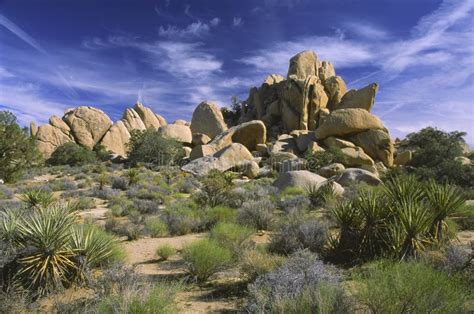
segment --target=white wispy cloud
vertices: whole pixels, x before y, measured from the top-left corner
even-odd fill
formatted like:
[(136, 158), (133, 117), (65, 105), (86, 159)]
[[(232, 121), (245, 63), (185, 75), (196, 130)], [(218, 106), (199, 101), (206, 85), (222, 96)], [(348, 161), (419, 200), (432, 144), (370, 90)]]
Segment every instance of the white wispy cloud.
[(242, 18), (240, 17), (234, 17), (233, 20), (233, 26), (236, 27), (241, 26), (243, 22)]
[(221, 20), (217, 17), (216, 17), (212, 19), (211, 19), (209, 23), (210, 25), (214, 27), (218, 25), (219, 25)]
[(358, 37), (370, 40), (379, 40), (388, 39), (389, 35), (388, 31), (377, 25), (372, 24), (364, 21), (352, 21), (343, 23), (343, 33), (349, 32), (353, 34)]
[(159, 26), (159, 36), (174, 38), (179, 37), (183, 38), (184, 37), (201, 37), (208, 34), (211, 27), (206, 23), (200, 22), (202, 21), (198, 21), (188, 25), (184, 28), (180, 28), (175, 25), (168, 25), (167, 27)]

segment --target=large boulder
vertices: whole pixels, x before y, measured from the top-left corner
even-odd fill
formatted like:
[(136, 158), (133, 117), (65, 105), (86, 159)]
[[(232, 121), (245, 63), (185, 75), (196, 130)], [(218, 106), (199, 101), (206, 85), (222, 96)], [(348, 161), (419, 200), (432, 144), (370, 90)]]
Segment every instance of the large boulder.
[(273, 186), (277, 187), (281, 191), (288, 187), (297, 187), (304, 188), (308, 186), (312, 186), (319, 185), (324, 182), (326, 178), (306, 170), (299, 170), (297, 171), (290, 171), (282, 173), (279, 176), (273, 183)]
[(192, 118), (191, 125), (191, 129), (192, 133), (200, 133), (208, 135), (211, 139), (216, 137), (218, 135), (227, 130), (227, 126), (225, 122), (221, 112), (218, 106), (213, 103), (208, 101), (204, 101), (197, 106), (194, 111)]
[(269, 154), (274, 154), (279, 152), (283, 152), (298, 153), (297, 143), (295, 138), (292, 136), (285, 134), (281, 135), (280, 135), (278, 139), (272, 145), (269, 150)]
[(38, 129), (36, 136), (36, 142), (38, 150), (42, 153), (45, 158), (49, 158), (54, 151), (55, 151), (57, 147), (68, 142), (72, 142), (73, 140), (59, 129), (49, 124), (41, 125)]
[(57, 128), (67, 136), (71, 138), (72, 140), (71, 130), (69, 126), (60, 118), (57, 116), (54, 115), (49, 118), (49, 124)]
[(330, 136), (343, 137), (349, 135), (358, 133), (373, 129), (379, 129), (381, 130), (385, 129), (379, 118), (363, 109), (341, 109), (333, 111), (325, 120), (323, 124), (316, 129), (315, 133), (318, 140), (324, 139)]
[(381, 180), (374, 174), (366, 170), (361, 169), (357, 168), (347, 168), (340, 173), (330, 179), (344, 186), (350, 186), (362, 183), (375, 186), (381, 184)]
[(211, 139), (208, 135), (200, 133), (193, 133), (192, 136), (192, 144), (195, 145), (204, 145), (208, 144), (211, 140)]
[(336, 74), (334, 67), (331, 62), (327, 61), (323, 61), (319, 62), (318, 60), (318, 74), (319, 78), (323, 83), (328, 79), (337, 75)]
[(239, 167), (244, 161), (250, 161), (253, 157), (249, 151), (244, 145), (237, 143), (232, 143), (212, 155), (203, 157), (193, 160), (181, 168), (183, 171), (200, 176), (205, 176), (213, 169), (221, 171), (226, 171), (235, 167)]
[(179, 124), (168, 124), (164, 126), (163, 126), (158, 129), (158, 133), (162, 135), (163, 137), (176, 140), (177, 141), (182, 143), (191, 144), (192, 142), (192, 135), (190, 127), (185, 125)]
[(406, 165), (412, 160), (412, 156), (413, 154), (411, 150), (406, 150), (404, 151), (398, 152), (396, 157), (394, 163), (398, 165)]
[(121, 119), (113, 124), (111, 128), (109, 129), (100, 142), (101, 146), (102, 144), (106, 150), (112, 153), (122, 156), (126, 156), (128, 151), (127, 150), (127, 146), (130, 139), (130, 133)]
[(288, 77), (293, 76), (299, 79), (304, 79), (309, 76), (318, 76), (318, 61), (317, 57), (314, 51), (307, 50), (299, 53), (290, 59), (289, 64)]
[(339, 76), (335, 76), (328, 78), (324, 83), (324, 87), (329, 97), (327, 106), (330, 110), (334, 110), (338, 106), (341, 101), (341, 100), (346, 93), (347, 92), (347, 88), (345, 83), (343, 79)]
[(374, 165), (374, 162), (371, 157), (366, 154), (362, 148), (358, 147), (346, 147), (348, 148), (343, 148), (339, 151), (341, 151), (343, 160), (341, 162), (346, 166), (351, 167), (355, 167), (365, 165)]
[(68, 110), (63, 118), (64, 122), (70, 127), (72, 135), (77, 143), (87, 148), (92, 149), (102, 138), (112, 125), (112, 121), (102, 110), (92, 107), (83, 106), (70, 110)]
[(395, 148), (394, 147), (393, 142), (387, 130), (380, 130), (370, 130), (356, 134), (350, 138), (351, 141), (358, 146), (359, 146), (371, 157), (375, 160), (382, 161), (385, 166), (390, 167), (393, 165)]
[(378, 90), (378, 83), (373, 83), (361, 89), (357, 90), (353, 89), (347, 92), (342, 98), (341, 102), (337, 105), (336, 109), (359, 108), (364, 109), (370, 112), (375, 102), (375, 96)]
[(38, 128), (35, 122), (33, 121), (31, 121), (29, 126), (30, 134), (31, 137), (35, 137), (38, 131)]
[(341, 172), (345, 169), (344, 165), (340, 163), (332, 163), (332, 164), (322, 167), (321, 168), (317, 170), (317, 174), (327, 178), (332, 177), (337, 174)]
[(248, 150), (252, 151), (255, 150), (258, 144), (264, 144), (266, 140), (266, 128), (264, 123), (259, 120), (255, 120), (246, 122), (233, 127), (225, 131), (213, 139), (212, 141), (205, 145), (199, 145), (194, 147), (192, 152), (190, 158), (194, 159), (213, 154), (219, 150), (233, 143), (239, 143), (245, 146)]
[(356, 145), (349, 141), (348, 141), (331, 136), (331, 137), (326, 138), (323, 142), (326, 147), (331, 148), (341, 149), (344, 148), (355, 148)]
[(134, 130), (143, 130), (147, 129), (139, 114), (132, 108), (127, 108), (124, 112), (122, 119), (125, 126), (130, 133)]
[(149, 129), (158, 129), (161, 125), (160, 120), (156, 114), (149, 108), (138, 102), (134, 105), (134, 109), (138, 114), (146, 128)]
[(168, 125), (167, 124), (167, 122), (165, 118), (160, 115), (156, 113), (155, 114), (155, 115), (160, 124), (160, 126)]

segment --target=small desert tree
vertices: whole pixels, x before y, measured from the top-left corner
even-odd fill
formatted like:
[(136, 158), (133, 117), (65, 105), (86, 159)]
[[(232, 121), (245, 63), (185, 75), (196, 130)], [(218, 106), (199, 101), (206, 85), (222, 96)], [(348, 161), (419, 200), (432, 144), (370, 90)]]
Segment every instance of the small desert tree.
[(0, 178), (8, 182), (13, 181), (19, 178), (25, 169), (38, 163), (40, 159), (40, 154), (37, 149), (33, 138), (30, 137), (26, 128), (22, 128), (18, 125), (16, 117), (13, 113), (6, 111), (0, 111)]
[(164, 166), (176, 164), (181, 159), (184, 157), (184, 151), (182, 145), (178, 142), (174, 140), (165, 138), (154, 129), (150, 129), (143, 131), (134, 130), (131, 134), (131, 138), (129, 144), (130, 149), (129, 160), (132, 165), (135, 165), (140, 162), (160, 166)]

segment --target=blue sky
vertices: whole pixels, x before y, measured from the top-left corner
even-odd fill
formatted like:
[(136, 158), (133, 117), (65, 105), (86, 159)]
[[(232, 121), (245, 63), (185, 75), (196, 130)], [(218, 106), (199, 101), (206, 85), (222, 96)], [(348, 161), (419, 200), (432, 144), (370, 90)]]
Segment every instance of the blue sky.
[(25, 126), (31, 119), (44, 124), (52, 113), (61, 116), (65, 109), (81, 105), (91, 105), (103, 109), (116, 121), (125, 108), (140, 100), (171, 121), (179, 118), (190, 119), (194, 107), (203, 100), (214, 100), (221, 106), (228, 105), (233, 94), (245, 100), (250, 86), (259, 86), (268, 73), (286, 74), (289, 57), (300, 51), (313, 48), (321, 59), (332, 61), (337, 71), (351, 88), (360, 88), (376, 80), (380, 85), (374, 110), (382, 119), (395, 138), (429, 125), (446, 130), (462, 130), (468, 132), (467, 141), (474, 146), (474, 0), (238, 0), (186, 0), (141, 1), (123, 0), (106, 1), (32, 0), (0, 0), (0, 108), (14, 111)]

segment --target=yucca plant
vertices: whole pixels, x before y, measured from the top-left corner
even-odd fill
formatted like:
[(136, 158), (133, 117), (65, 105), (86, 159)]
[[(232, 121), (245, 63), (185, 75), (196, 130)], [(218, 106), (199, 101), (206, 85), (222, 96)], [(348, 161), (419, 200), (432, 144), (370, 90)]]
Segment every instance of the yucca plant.
[(400, 205), (415, 203), (415, 204), (421, 202), (424, 196), (424, 192), (422, 184), (417, 181), (416, 177), (404, 175), (400, 175), (391, 178), (384, 183), (383, 187), (384, 191), (388, 198), (388, 200), (391, 204)]
[(361, 221), (361, 225), (359, 231), (360, 242), (359, 245), (359, 253), (370, 258), (372, 258), (381, 254), (385, 248), (385, 244), (384, 237), (386, 232), (388, 219), (390, 215), (390, 210), (386, 203), (384, 195), (376, 190), (373, 189), (359, 192), (358, 197), (354, 203), (354, 208), (360, 217)]
[(7, 210), (1, 212), (0, 215), (1, 223), (0, 228), (1, 226), (0, 233), (0, 239), (10, 244), (14, 244), (18, 236), (18, 231), (17, 227), (21, 217), (21, 214), (19, 210)]
[(348, 253), (352, 254), (356, 251), (358, 251), (359, 239), (359, 230), (361, 222), (360, 217), (356, 209), (351, 201), (340, 201), (335, 206), (330, 209), (333, 216), (340, 228), (339, 236), (336, 241), (334, 238), (330, 238), (330, 242), (334, 248), (344, 254)]
[(446, 221), (449, 216), (454, 214), (459, 211), (466, 201), (461, 190), (454, 186), (447, 183), (439, 184), (432, 180), (430, 180), (426, 186), (425, 190), (426, 198), (429, 208), (433, 214), (433, 219), (430, 232), (434, 239), (440, 241), (444, 241), (448, 239), (450, 234), (447, 222)]
[(131, 186), (138, 183), (139, 182), (139, 178), (140, 172), (139, 170), (135, 168), (132, 168), (127, 171), (126, 171), (125, 175), (128, 180), (128, 185)]
[(65, 206), (58, 204), (58, 205), (42, 210), (33, 213), (19, 221), (17, 225), (18, 233), (18, 237), (16, 241), (18, 247), (26, 249), (24, 254), (17, 259), (19, 270), (17, 274), (22, 281), (31, 289), (38, 291), (39, 294), (44, 294), (60, 286), (66, 282), (70, 282), (73, 278), (77, 269), (75, 257), (76, 253), (70, 246), (71, 231), (72, 227), (76, 221), (74, 213), (69, 212), (69, 209)]
[(73, 227), (71, 234), (71, 239), (70, 243), (71, 247), (77, 254), (83, 258), (81, 262), (83, 267), (87, 267), (89, 268), (101, 265), (111, 260), (120, 259), (120, 252), (118, 248), (116, 239), (104, 231), (92, 225), (77, 225)]
[(109, 179), (108, 175), (104, 172), (103, 172), (99, 174), (98, 179), (97, 178), (99, 190), (103, 190), (104, 186), (109, 183)]
[(20, 200), (24, 202), (27, 208), (30, 209), (41, 210), (50, 206), (56, 201), (52, 193), (50, 192), (39, 189), (31, 189), (20, 195)]
[(315, 207), (323, 206), (332, 200), (334, 200), (336, 197), (335, 189), (331, 183), (329, 183), (321, 186), (317, 185), (309, 185), (305, 187), (305, 192), (310, 201), (312, 206)]
[[(429, 233), (432, 221), (432, 216), (428, 209), (420, 203), (410, 202), (402, 204), (398, 204), (391, 209), (394, 214), (394, 219), (389, 227), (393, 230), (388, 231), (394, 236), (392, 239), (398, 239), (396, 244), (400, 259), (404, 259), (418, 256), (420, 252), (426, 249), (427, 245), (431, 244), (432, 242), (429, 236)], [(394, 247), (394, 243), (388, 243), (388, 246)]]

